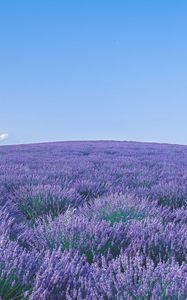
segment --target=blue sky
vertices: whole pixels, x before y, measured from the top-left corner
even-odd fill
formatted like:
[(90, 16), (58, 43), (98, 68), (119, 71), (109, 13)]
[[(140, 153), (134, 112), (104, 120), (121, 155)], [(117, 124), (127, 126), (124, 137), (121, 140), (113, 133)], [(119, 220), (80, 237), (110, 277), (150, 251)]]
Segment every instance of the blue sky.
[[(140, 0), (92, 0), (88, 1), (66, 0), (46, 1), (5, 0), (0, 2), (0, 126), (0, 138), (1, 144), (11, 144), (63, 140), (96, 140), (101, 139), (150, 141), (187, 144), (187, 37), (187, 1), (167, 0)], [(9, 134), (8, 139), (2, 138), (1, 134)]]

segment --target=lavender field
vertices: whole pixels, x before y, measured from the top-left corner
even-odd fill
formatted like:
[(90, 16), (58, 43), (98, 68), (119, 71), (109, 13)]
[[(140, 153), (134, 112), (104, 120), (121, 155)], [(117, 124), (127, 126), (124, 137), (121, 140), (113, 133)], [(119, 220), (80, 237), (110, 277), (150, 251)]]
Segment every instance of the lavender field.
[(58, 300), (82, 299), (91, 300), (123, 300), (147, 299), (187, 300), (187, 146), (125, 142), (111, 142), (64, 142), (0, 147), (0, 299)]

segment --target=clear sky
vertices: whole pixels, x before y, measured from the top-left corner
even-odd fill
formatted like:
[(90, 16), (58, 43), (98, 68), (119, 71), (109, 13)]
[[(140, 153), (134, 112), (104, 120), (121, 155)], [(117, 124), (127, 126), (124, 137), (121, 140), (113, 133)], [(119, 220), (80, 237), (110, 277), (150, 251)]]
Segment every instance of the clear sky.
[(67, 140), (96, 140), (101, 139), (151, 141), (187, 144), (187, 1), (182, 0), (62, 0), (1, 0), (0, 5), (0, 138), (1, 144), (6, 144)]

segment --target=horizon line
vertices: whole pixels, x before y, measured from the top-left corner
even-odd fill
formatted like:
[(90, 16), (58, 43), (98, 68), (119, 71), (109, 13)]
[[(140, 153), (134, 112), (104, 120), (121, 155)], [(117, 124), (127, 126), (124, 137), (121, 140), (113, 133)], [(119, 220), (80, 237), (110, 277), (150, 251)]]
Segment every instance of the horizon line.
[(24, 146), (45, 144), (62, 143), (73, 143), (73, 142), (77, 143), (96, 142), (120, 142), (133, 143), (150, 144), (165, 145), (182, 146), (187, 146), (187, 144), (182, 144), (167, 142), (149, 141), (142, 141), (130, 140), (126, 140), (102, 139), (89, 139), (87, 140), (61, 140), (49, 141), (35, 142), (12, 144), (0, 144), (0, 147), (20, 146)]

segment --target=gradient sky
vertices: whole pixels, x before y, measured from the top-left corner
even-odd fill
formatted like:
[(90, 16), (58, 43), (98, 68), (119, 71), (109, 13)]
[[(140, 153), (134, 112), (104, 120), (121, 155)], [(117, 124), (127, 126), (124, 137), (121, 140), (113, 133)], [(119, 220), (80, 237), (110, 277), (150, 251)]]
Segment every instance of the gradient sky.
[(64, 140), (86, 140), (101, 139), (150, 141), (187, 144), (187, 1), (183, 0), (122, 0), (57, 0), (53, 1), (43, 0), (1, 0), (0, 5), (0, 133), (9, 135), (8, 139), (0, 138), (1, 144), (9, 144)]

